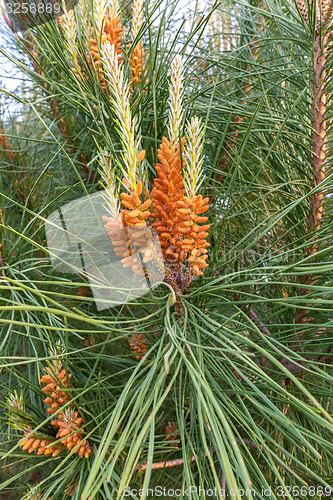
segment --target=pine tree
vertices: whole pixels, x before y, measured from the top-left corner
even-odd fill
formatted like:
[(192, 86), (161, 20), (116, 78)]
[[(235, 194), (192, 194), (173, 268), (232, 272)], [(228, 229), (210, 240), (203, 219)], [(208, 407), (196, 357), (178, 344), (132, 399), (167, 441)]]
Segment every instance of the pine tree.
[[(10, 97), (25, 105), (23, 118), (5, 115), (1, 122), (0, 229), (2, 400), (2, 490), (13, 498), (123, 499), (128, 488), (134, 489), (133, 498), (149, 498), (148, 487), (185, 491), (176, 497), (202, 499), (199, 488), (215, 491), (211, 498), (266, 498), (264, 491), (271, 489), (271, 498), (319, 498), (331, 496), (333, 419), (331, 406), (332, 316), (332, 258), (331, 83), (332, 59), (331, 52), (332, 4), (326, 1), (290, 1), (191, 3), (188, 19), (182, 21), (178, 3), (166, 6), (154, 3), (82, 0), (74, 9), (65, 8), (62, 16), (16, 37), (5, 25), (8, 47), (0, 49), (24, 74), (29, 96), (16, 93)], [(101, 219), (109, 245), (123, 268), (142, 284), (153, 261), (163, 277), (145, 295), (114, 307), (98, 311), (88, 270), (64, 274), (52, 267), (45, 232), (45, 219), (67, 203), (95, 193), (105, 197), (105, 212)], [(83, 225), (91, 214), (84, 212), (77, 214)]]

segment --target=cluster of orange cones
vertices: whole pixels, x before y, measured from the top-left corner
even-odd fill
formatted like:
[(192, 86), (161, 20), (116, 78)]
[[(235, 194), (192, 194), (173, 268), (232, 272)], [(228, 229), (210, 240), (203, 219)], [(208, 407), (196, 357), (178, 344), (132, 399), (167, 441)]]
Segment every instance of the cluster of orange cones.
[[(101, 53), (105, 44), (111, 44), (114, 48), (120, 64), (122, 57), (122, 42), (123, 28), (120, 17), (118, 14), (119, 7), (114, 1), (113, 12), (106, 10), (102, 23), (98, 30), (91, 28), (91, 35), (88, 41), (88, 49), (90, 56), (89, 64), (91, 69), (94, 68), (98, 76), (102, 90), (106, 93), (107, 86), (104, 75), (103, 68), (101, 62)], [(131, 73), (131, 82), (133, 86), (139, 84), (143, 69), (144, 60), (145, 54), (142, 41), (135, 45), (130, 59)], [(140, 26), (137, 26), (136, 19), (133, 19), (132, 39), (135, 37)], [(140, 10), (140, 2), (135, 2), (139, 4)]]
[(71, 401), (71, 396), (66, 390), (69, 386), (69, 381), (72, 375), (64, 369), (60, 370), (53, 370), (47, 367), (43, 370), (47, 373), (41, 378), (40, 383), (46, 384), (42, 389), (48, 396), (44, 401), (49, 407), (47, 411), (56, 417), (50, 424), (59, 429), (56, 436), (57, 440), (61, 438), (61, 444), (65, 446), (68, 450), (79, 454), (80, 457), (88, 458), (92, 451), (90, 444), (84, 437), (84, 430), (82, 427), (83, 419), (79, 417), (77, 411), (71, 408), (71, 404), (64, 409), (62, 407)]
[[(25, 451), (29, 453), (37, 450), (37, 455), (51, 455), (55, 457), (63, 451), (72, 451), (82, 457), (88, 458), (92, 451), (91, 447), (88, 441), (84, 436), (83, 420), (74, 408), (71, 402), (70, 386), (69, 381), (72, 375), (62, 368), (60, 361), (53, 361), (53, 369), (47, 367), (43, 370), (47, 373), (41, 377), (40, 383), (46, 384), (42, 390), (48, 395), (44, 401), (49, 407), (47, 411), (56, 418), (51, 423), (58, 431), (55, 439), (50, 438), (38, 433), (32, 433), (33, 429), (30, 425), (20, 424), (16, 427), (23, 431), (25, 437), (19, 440), (18, 445)], [(10, 400), (11, 406), (16, 407), (22, 410), (22, 406), (21, 399), (13, 396)], [(18, 420), (15, 419), (16, 426)], [(65, 409), (63, 405), (67, 405)]]

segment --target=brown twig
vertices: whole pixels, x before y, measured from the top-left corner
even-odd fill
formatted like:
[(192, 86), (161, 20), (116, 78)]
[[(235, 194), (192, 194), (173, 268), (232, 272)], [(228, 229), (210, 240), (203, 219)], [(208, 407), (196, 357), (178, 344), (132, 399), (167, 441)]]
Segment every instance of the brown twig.
[[(154, 470), (156, 469), (160, 469), (177, 466), (185, 464), (184, 463), (184, 458), (179, 458), (181, 459), (176, 459), (167, 461), (157, 462), (153, 463), (151, 468)], [(138, 467), (139, 472), (145, 471), (147, 468), (147, 463), (145, 463)], [(197, 457), (194, 454), (191, 459), (191, 463), (195, 461)]]
[[(2, 249), (2, 243), (0, 243), (0, 268), (4, 266), (5, 263), (4, 260), (1, 249)], [(1, 224), (2, 224), (2, 209), (0, 209), (0, 224)], [(0, 225), (0, 236), (1, 234), (1, 225)]]
[[(152, 470), (165, 468), (177, 466), (184, 464), (184, 458), (177, 459), (166, 461), (156, 462), (152, 464)], [(250, 440), (246, 438), (238, 438), (237, 436), (236, 441), (244, 444), (249, 447), (257, 449), (262, 451), (263, 447), (260, 445), (258, 446)], [(148, 465), (147, 463), (143, 463), (142, 465), (138, 467), (139, 472), (146, 470)], [(193, 462), (198, 458), (197, 455), (192, 455), (191, 462)], [(213, 448), (211, 448), (210, 453), (216, 453), (216, 450)], [(208, 456), (208, 452), (205, 452), (204, 456), (206, 457)]]
[[(177, 459), (167, 461), (157, 462), (156, 462), (152, 464), (152, 470), (159, 469), (161, 469), (171, 467), (182, 465), (184, 464), (184, 458), (181, 458)], [(138, 467), (139, 472), (141, 472), (147, 469), (148, 464), (147, 463), (143, 463), (142, 465)], [(198, 458), (197, 455), (192, 455), (191, 460), (191, 462), (193, 462)], [(216, 451), (213, 447), (210, 451), (211, 453), (215, 453)], [(208, 456), (208, 452), (205, 452), (204, 456), (206, 457)]]
[[(319, 34), (316, 36), (314, 48), (314, 77), (313, 88), (314, 98), (313, 107), (314, 111), (313, 116), (313, 126), (314, 130), (313, 139), (313, 156), (312, 167), (314, 178), (313, 183), (313, 187), (317, 186), (325, 179), (326, 173), (326, 166), (325, 164), (327, 152), (327, 122), (326, 118), (327, 108), (327, 93), (325, 89), (325, 82), (327, 73), (326, 66), (328, 54), (328, 44), (329, 36), (327, 33), (321, 41)], [(312, 210), (309, 217), (310, 229), (312, 231), (320, 229), (323, 210), (324, 192), (320, 191), (310, 197)], [(308, 253), (312, 255), (317, 252), (318, 248), (316, 243), (309, 248)]]

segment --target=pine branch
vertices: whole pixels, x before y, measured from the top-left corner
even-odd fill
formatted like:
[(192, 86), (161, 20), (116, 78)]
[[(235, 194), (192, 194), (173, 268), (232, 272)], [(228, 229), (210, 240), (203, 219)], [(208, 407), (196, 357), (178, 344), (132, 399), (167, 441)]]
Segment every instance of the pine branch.
[[(326, 87), (328, 50), (329, 46), (330, 32), (324, 32), (326, 24), (330, 22), (329, 18), (331, 7), (331, 3), (326, 0), (321, 0), (321, 12), (317, 12), (317, 20), (321, 15), (322, 22), (321, 26), (317, 26), (314, 42), (313, 88), (313, 129), (312, 162), (312, 169), (313, 175), (312, 188), (315, 188), (325, 180), (326, 174), (327, 140), (327, 92)], [(318, 231), (321, 227), (322, 223), (324, 198), (324, 191), (322, 190), (317, 192), (310, 197), (311, 209), (309, 216), (309, 233), (311, 234)], [(297, 309), (295, 315), (295, 324), (306, 324), (312, 319), (309, 315), (309, 309)], [(316, 235), (310, 239), (309, 245), (306, 250), (307, 256), (314, 256), (318, 251), (318, 243), (315, 241)], [(309, 23), (307, 8), (302, 0), (297, 0), (298, 6), (301, 14), (305, 22)], [(310, 286), (315, 284), (316, 278), (310, 275), (303, 278), (303, 283)], [(304, 296), (312, 290), (301, 288), (299, 293)], [(303, 336), (300, 331), (298, 336)]]
[[(2, 252), (2, 250), (1, 250), (3, 245), (2, 244), (1, 242), (0, 244), (0, 268), (4, 266), (5, 264)], [(1, 230), (2, 230), (1, 226), (2, 222), (2, 209), (0, 209), (0, 236), (1, 234)]]
[[(152, 463), (151, 469), (153, 470), (166, 468), (183, 465), (184, 463), (184, 458), (177, 459)], [(252, 441), (246, 438), (243, 439), (236, 437), (236, 442), (243, 443), (253, 449), (258, 449), (262, 451), (263, 449), (262, 445), (257, 445)], [(138, 467), (139, 472), (145, 471), (148, 465), (149, 464), (145, 463)], [(192, 455), (190, 460), (193, 464), (197, 459), (197, 455)], [(212, 448), (209, 453), (216, 453), (216, 449)], [(208, 456), (208, 452), (205, 452), (204, 456), (206, 457)]]

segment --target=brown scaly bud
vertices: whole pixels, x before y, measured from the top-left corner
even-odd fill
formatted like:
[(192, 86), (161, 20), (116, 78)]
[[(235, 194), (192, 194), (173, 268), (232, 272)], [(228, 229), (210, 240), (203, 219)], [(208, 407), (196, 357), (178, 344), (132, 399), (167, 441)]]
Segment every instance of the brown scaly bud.
[(89, 292), (89, 287), (82, 285), (79, 287), (78, 296), (84, 297), (87, 297)]
[(303, 0), (296, 0), (297, 5), (302, 17), (303, 17), (304, 21), (308, 24), (309, 21), (308, 16), (308, 9), (307, 2)]
[(178, 427), (177, 422), (168, 422), (168, 423), (165, 428), (166, 438), (167, 441), (175, 441), (178, 439), (179, 441), (179, 431), (177, 431)]
[(130, 346), (133, 352), (137, 354), (136, 357), (137, 360), (141, 360), (143, 358), (144, 354), (146, 354), (148, 349), (147, 346), (144, 336), (141, 334), (133, 334), (132, 338), (129, 341)]
[(332, 4), (331, 0), (321, 0), (322, 5), (321, 9), (321, 13), (322, 25), (324, 26), (326, 23), (331, 22), (332, 16), (332, 12), (331, 8)]
[[(316, 11), (316, 35), (320, 35), (321, 28), (327, 25), (330, 25), (332, 19), (331, 4), (331, 0), (317, 0), (314, 4)], [(297, 5), (300, 13), (306, 24), (309, 24), (309, 19), (308, 4), (307, 0), (296, 0)]]

